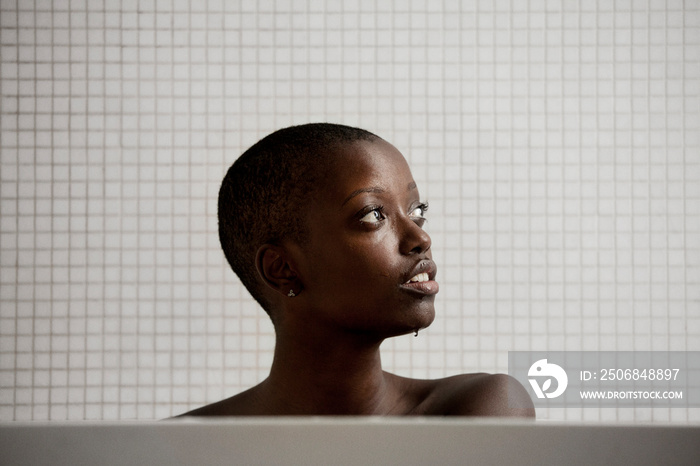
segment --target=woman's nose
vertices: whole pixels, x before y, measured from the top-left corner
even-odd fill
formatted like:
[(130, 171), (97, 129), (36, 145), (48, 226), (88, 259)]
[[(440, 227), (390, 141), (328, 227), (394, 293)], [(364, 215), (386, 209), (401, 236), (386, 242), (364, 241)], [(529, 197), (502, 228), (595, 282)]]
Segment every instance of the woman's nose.
[(412, 219), (408, 217), (402, 219), (400, 230), (401, 235), (400, 250), (401, 254), (420, 254), (430, 249), (432, 243), (430, 237), (427, 232)]

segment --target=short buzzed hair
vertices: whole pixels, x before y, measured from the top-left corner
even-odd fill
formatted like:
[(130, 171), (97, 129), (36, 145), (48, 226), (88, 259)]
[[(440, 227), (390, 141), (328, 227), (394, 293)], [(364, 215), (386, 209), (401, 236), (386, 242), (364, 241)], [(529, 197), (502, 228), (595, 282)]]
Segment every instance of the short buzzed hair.
[(218, 202), (219, 235), (222, 247), (229, 264), (256, 301), (270, 314), (270, 304), (264, 299), (262, 283), (258, 276), (255, 263), (257, 249), (264, 244), (275, 244), (287, 238), (303, 244), (307, 234), (304, 207), (308, 204), (307, 199), (316, 193), (337, 151), (342, 145), (359, 141), (374, 141), (381, 138), (365, 130), (342, 125), (326, 123), (312, 123), (278, 130), (262, 139), (242, 154), (229, 169), (221, 185)]

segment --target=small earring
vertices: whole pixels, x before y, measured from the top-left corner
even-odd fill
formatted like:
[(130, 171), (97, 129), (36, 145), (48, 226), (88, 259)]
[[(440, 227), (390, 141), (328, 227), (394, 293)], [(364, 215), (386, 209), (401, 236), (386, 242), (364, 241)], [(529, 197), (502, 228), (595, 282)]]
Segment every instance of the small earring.
[(286, 295), (289, 297), (295, 297), (296, 295), (293, 290), (294, 289), (290, 289), (289, 293)]

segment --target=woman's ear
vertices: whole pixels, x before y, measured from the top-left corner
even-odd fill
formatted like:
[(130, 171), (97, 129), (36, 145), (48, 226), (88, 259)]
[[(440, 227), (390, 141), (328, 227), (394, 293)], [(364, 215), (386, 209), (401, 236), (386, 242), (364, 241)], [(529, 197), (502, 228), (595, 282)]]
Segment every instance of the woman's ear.
[(264, 244), (258, 250), (256, 256), (256, 267), (261, 278), (272, 289), (287, 296), (294, 296), (300, 292), (300, 287), (299, 278), (294, 266), (291, 262), (287, 251), (281, 246), (269, 244)]

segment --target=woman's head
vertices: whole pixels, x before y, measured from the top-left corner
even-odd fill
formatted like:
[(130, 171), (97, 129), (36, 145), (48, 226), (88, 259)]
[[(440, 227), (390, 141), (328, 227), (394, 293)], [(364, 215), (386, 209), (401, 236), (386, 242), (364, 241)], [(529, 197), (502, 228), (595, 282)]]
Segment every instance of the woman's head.
[(320, 182), (327, 171), (334, 155), (341, 146), (360, 140), (379, 140), (377, 136), (365, 130), (336, 124), (318, 123), (295, 126), (279, 130), (262, 139), (242, 154), (229, 169), (221, 185), (218, 202), (219, 236), (227, 260), (246, 288), (268, 313), (270, 304), (264, 297), (264, 288), (256, 270), (255, 259), (259, 246), (267, 243), (274, 244), (286, 239), (303, 242), (307, 233), (305, 225), (303, 212), (310, 197), (316, 194)]
[[(405, 159), (392, 145), (372, 134), (358, 129), (335, 125), (319, 124), (287, 128), (265, 138), (244, 154), (230, 169), (222, 187), (219, 204), (221, 239), (227, 258), (246, 286), (270, 314), (273, 301), (299, 305), (298, 312), (313, 313), (313, 319), (351, 331), (375, 331), (387, 336), (408, 332), (429, 325), (434, 317), (435, 266), (431, 259), (430, 238), (422, 229), (426, 207), (422, 201)], [(293, 289), (297, 297), (287, 298), (285, 292)]]

